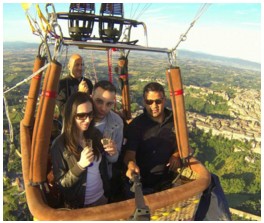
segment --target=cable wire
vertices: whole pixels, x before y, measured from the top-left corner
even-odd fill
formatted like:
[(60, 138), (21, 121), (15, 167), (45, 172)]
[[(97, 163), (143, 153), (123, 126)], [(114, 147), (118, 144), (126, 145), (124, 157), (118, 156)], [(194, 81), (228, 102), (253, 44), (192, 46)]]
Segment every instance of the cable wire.
[(184, 34), (181, 35), (179, 40), (175, 47), (170, 51), (175, 51), (181, 42), (186, 40), (187, 39), (187, 35), (189, 31), (194, 25), (195, 23), (208, 8), (211, 4), (206, 3), (204, 4), (203, 4), (201, 8), (198, 11), (195, 17), (191, 23), (190, 24), (190, 25)]
[(138, 20), (148, 9), (151, 5), (151, 3), (147, 3), (149, 4), (145, 4), (145, 5), (142, 9), (141, 11), (135, 19)]
[(45, 69), (47, 68), (47, 66), (51, 63), (47, 63), (47, 64), (37, 71), (35, 72), (25, 79), (18, 83), (14, 86), (4, 92), (3, 93), (5, 94), (21, 85), (25, 83), (41, 72)]
[(10, 139), (11, 144), (13, 144), (14, 140), (13, 142), (13, 128), (11, 120), (9, 114), (8, 104), (6, 98), (4, 94), (3, 96), (4, 102), (5, 112), (6, 110), (6, 115), (8, 122), (9, 127)]

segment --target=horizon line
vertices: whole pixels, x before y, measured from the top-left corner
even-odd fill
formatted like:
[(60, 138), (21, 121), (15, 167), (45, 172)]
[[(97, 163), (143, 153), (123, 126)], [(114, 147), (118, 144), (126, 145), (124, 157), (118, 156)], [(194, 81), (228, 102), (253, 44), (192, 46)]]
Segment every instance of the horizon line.
[[(176, 51), (186, 51), (194, 53), (207, 55), (215, 57), (219, 57), (231, 59), (244, 61), (257, 64), (260, 65), (261, 65), (261, 62), (258, 62), (246, 59), (235, 57), (224, 56), (222, 55), (213, 54), (201, 51), (194, 51), (187, 49), (179, 49)], [(3, 41), (3, 46), (4, 48), (4, 43), (22, 43), (35, 44), (39, 44), (41, 43), (30, 41), (32, 42), (23, 41), (19, 41), (19, 40), (17, 41)]]

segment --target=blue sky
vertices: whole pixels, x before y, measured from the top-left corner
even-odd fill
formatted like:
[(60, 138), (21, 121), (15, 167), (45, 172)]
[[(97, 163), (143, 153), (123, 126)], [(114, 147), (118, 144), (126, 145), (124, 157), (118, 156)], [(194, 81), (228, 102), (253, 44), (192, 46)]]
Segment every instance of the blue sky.
[[(187, 36), (187, 40), (181, 43), (177, 49), (185, 49), (193, 51), (203, 52), (222, 56), (239, 58), (257, 62), (261, 62), (261, 1), (253, 3), (211, 3), (207, 10), (198, 20), (190, 31)], [(175, 47), (179, 40), (181, 34), (185, 33), (191, 23), (196, 16), (203, 3), (184, 3), (170, 2), (168, 3), (141, 3), (133, 3), (135, 4), (125, 3), (125, 17), (139, 20), (143, 22), (147, 25), (148, 33), (148, 45), (154, 47), (165, 47), (170, 49)], [(26, 21), (25, 13), (19, 3), (9, 3), (7, 2), (3, 4), (3, 41), (15, 41), (40, 42), (40, 38), (32, 33), (27, 20)], [(140, 38), (139, 45), (145, 45), (143, 33), (143, 29), (140, 25), (138, 28), (131, 30), (136, 39)], [(67, 12), (69, 7), (69, 3), (53, 3), (57, 12)], [(62, 29), (64, 35), (68, 36), (67, 24), (61, 22)], [(32, 16), (36, 16), (34, 5), (29, 8)], [(96, 14), (99, 14), (100, 3), (96, 3)], [(45, 14), (45, 4), (40, 4), (43, 13)], [(147, 9), (141, 16), (140, 13), (145, 6)], [(22, 27), (19, 33), (17, 27)]]

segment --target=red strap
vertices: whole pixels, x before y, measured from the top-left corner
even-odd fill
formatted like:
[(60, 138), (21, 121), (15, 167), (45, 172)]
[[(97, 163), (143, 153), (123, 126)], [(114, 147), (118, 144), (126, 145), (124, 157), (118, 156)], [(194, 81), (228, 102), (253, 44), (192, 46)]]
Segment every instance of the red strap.
[(43, 75), (39, 74), (33, 77), (33, 78), (38, 80), (39, 78), (40, 80), (42, 76)]
[(52, 98), (56, 98), (57, 94), (57, 92), (55, 91), (42, 91), (42, 97), (44, 94), (45, 97)]
[(183, 89), (178, 90), (173, 92), (170, 92), (170, 96), (174, 96), (172, 95), (176, 96), (183, 95)]
[(109, 80), (112, 84), (113, 80), (112, 67), (112, 49), (110, 49), (107, 51), (108, 59), (108, 70)]
[(123, 74), (119, 76), (121, 79), (124, 79), (128, 77), (128, 74)]

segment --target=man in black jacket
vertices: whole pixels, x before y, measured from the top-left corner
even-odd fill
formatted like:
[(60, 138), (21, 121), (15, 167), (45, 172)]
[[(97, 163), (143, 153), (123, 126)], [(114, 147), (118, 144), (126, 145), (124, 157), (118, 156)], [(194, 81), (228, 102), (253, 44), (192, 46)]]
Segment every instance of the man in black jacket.
[(59, 85), (58, 91), (58, 95), (56, 99), (56, 103), (59, 109), (60, 116), (61, 116), (63, 112), (64, 106), (69, 96), (76, 92), (80, 91), (81, 92), (86, 92), (91, 95), (93, 89), (93, 85), (91, 81), (83, 76), (83, 61), (82, 57), (78, 54), (73, 54), (70, 58), (68, 63), (69, 75), (66, 77), (60, 80)]
[[(131, 179), (133, 173), (140, 173), (143, 190), (143, 194), (147, 194), (164, 189), (163, 187), (172, 177), (170, 170), (174, 170), (175, 168), (180, 167), (180, 159), (177, 144), (175, 138), (175, 134), (172, 111), (166, 108), (165, 105), (166, 98), (163, 86), (155, 82), (147, 84), (144, 88), (143, 93), (144, 112), (133, 120), (129, 125), (126, 134), (127, 141), (124, 162), (127, 167), (126, 176)], [(132, 195), (127, 189), (126, 196), (128, 197)]]
[[(145, 108), (143, 113), (134, 119), (129, 125), (126, 134), (127, 141), (124, 159), (127, 169), (126, 176), (131, 179), (133, 173), (137, 173), (141, 175), (142, 189), (144, 195), (153, 193), (165, 189), (170, 178), (169, 170), (173, 170), (180, 166), (180, 159), (175, 134), (172, 111), (165, 107), (165, 94), (163, 86), (155, 82), (145, 85), (143, 92), (143, 103)], [(201, 221), (202, 220), (212, 221), (227, 220), (231, 221), (231, 216), (226, 198), (222, 189), (219, 179), (215, 174), (211, 173), (211, 183), (207, 189), (203, 192), (198, 209), (195, 216), (195, 220)], [(130, 198), (135, 195), (130, 191), (130, 185), (126, 184), (125, 189), (126, 197)]]

